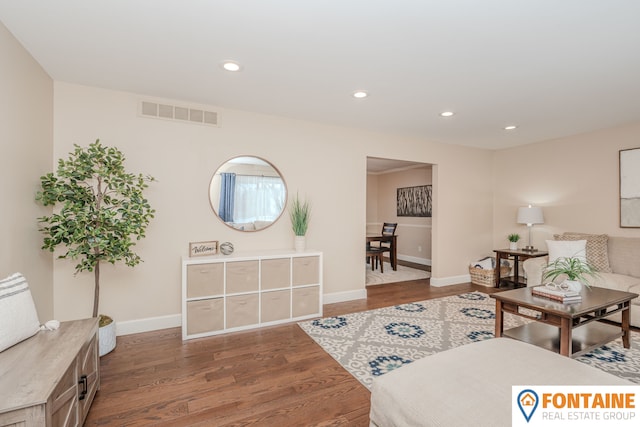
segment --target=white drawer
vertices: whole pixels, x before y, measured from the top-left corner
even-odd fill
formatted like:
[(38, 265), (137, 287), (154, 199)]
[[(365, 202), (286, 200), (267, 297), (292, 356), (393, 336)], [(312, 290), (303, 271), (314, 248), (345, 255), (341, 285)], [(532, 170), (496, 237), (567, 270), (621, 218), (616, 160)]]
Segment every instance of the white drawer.
[(264, 290), (289, 287), (290, 286), (291, 264), (290, 258), (284, 258), (282, 259), (267, 259), (261, 261), (261, 289)]
[(187, 334), (191, 335), (201, 333), (217, 331), (224, 329), (224, 302), (223, 298), (215, 298), (206, 300), (190, 301), (186, 302), (187, 310)]
[(195, 264), (187, 266), (187, 298), (191, 298), (216, 295), (220, 295), (224, 293), (224, 265), (221, 263), (213, 263), (209, 264)]
[(253, 294), (239, 295), (227, 297), (226, 308), (227, 312), (226, 327), (229, 328), (258, 324), (259, 320), (258, 312), (259, 308), (259, 293)]
[(292, 317), (296, 318), (297, 317), (312, 315), (320, 312), (319, 302), (320, 300), (320, 293), (319, 286), (309, 286), (311, 287), (298, 288), (292, 289)]
[(227, 285), (226, 290), (227, 294), (258, 291), (259, 285), (259, 278), (258, 271), (259, 265), (257, 260), (255, 261), (244, 261), (230, 262), (226, 264), (226, 281)]
[(261, 295), (261, 322), (269, 322), (286, 319), (290, 318), (290, 306), (291, 290), (282, 290), (278, 291), (263, 292)]
[(293, 277), (292, 282), (293, 286), (316, 284), (320, 282), (319, 257), (317, 256), (311, 256), (309, 257), (297, 257), (292, 259), (293, 267)]

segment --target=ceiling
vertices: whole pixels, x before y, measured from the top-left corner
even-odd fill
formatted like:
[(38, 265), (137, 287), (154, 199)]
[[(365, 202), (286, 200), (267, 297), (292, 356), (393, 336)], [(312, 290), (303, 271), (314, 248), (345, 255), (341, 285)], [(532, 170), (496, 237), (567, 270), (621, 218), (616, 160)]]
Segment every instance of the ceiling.
[[(0, 20), (55, 80), (155, 96), (414, 137), (424, 140), (491, 149), (500, 149), (640, 121), (640, 1), (624, 0), (407, 0), (401, 1), (379, 0), (193, 0), (185, 1), (153, 0), (0, 0)], [(236, 60), (243, 68), (234, 74), (222, 69), (221, 62), (228, 59)], [(355, 90), (368, 90), (370, 97), (358, 100), (351, 96)], [(445, 109), (456, 113), (448, 118), (439, 116)], [(518, 125), (514, 131), (503, 130), (509, 124)]]
[(392, 172), (401, 171), (412, 168), (430, 166), (429, 164), (393, 159), (367, 157), (367, 172), (371, 174), (380, 174)]

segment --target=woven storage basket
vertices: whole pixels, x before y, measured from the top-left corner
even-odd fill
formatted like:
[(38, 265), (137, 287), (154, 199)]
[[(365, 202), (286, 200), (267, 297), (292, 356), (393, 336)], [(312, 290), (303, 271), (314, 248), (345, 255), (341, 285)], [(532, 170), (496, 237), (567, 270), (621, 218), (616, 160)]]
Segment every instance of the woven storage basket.
[[(471, 282), (474, 284), (486, 286), (491, 287), (495, 286), (495, 270), (493, 269), (488, 270), (470, 266), (469, 270), (471, 278)], [(508, 276), (511, 271), (511, 266), (500, 266), (500, 277), (504, 277)]]

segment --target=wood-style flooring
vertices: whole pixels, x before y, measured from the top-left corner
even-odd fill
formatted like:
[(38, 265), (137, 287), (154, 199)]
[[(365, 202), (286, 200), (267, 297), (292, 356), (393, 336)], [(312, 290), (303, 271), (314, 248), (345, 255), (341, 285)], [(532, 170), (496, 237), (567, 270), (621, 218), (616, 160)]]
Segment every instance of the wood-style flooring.
[[(97, 394), (86, 421), (85, 426), (246, 426), (369, 426), (370, 392), (326, 353), (294, 323), (194, 340), (182, 342), (180, 329), (176, 328), (118, 337), (116, 350), (101, 358), (101, 388)], [(324, 305), (324, 317), (372, 309), (402, 303), (442, 297), (474, 290), (491, 293), (493, 289), (468, 283), (440, 288), (430, 286), (427, 280), (372, 286), (367, 289), (368, 299)]]

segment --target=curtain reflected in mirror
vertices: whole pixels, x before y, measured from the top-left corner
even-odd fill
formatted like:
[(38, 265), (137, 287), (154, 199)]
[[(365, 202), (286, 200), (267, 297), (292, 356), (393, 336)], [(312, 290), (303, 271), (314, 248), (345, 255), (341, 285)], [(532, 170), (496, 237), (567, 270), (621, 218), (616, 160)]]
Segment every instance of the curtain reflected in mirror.
[(244, 231), (257, 231), (268, 227), (282, 215), (286, 203), (287, 191), (285, 182), (279, 172), (272, 164), (265, 160), (257, 157), (245, 156), (234, 158), (224, 163), (216, 172), (211, 181), (209, 189), (210, 202), (214, 211), (225, 224), (237, 230)]

